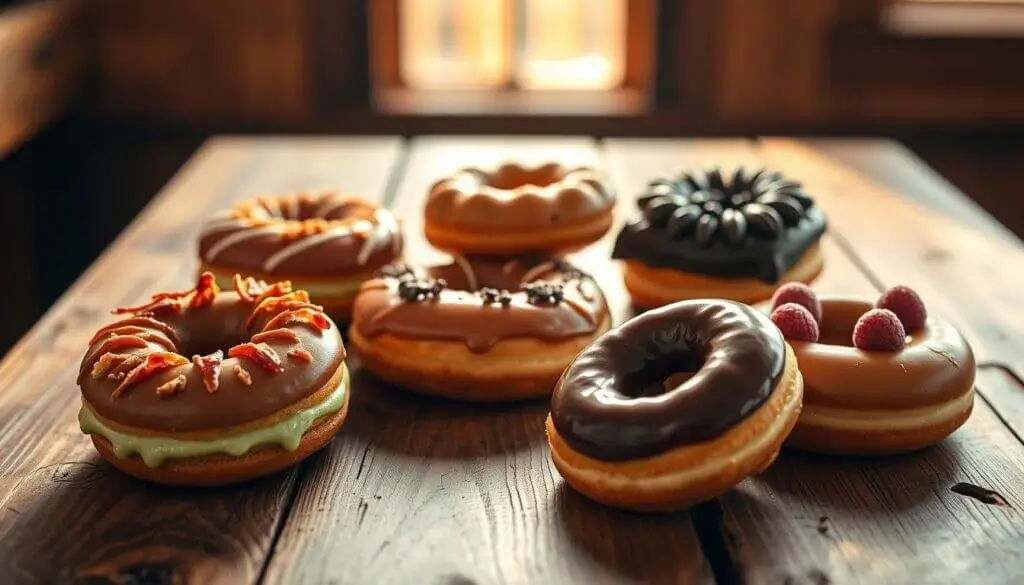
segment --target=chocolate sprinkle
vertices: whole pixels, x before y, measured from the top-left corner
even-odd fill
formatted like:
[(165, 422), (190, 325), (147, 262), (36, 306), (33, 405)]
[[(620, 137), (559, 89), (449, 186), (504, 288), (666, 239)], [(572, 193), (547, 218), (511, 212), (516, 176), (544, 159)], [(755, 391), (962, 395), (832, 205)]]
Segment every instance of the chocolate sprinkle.
[(508, 290), (503, 289), (499, 290), (494, 288), (485, 287), (480, 290), (479, 293), (485, 305), (500, 303), (504, 308), (510, 305), (512, 301), (512, 297)]
[(398, 291), (400, 298), (407, 302), (419, 302), (427, 300), (436, 300), (447, 286), (446, 280), (442, 279), (416, 278), (405, 278), (399, 282)]
[(523, 290), (526, 292), (528, 302), (535, 305), (556, 304), (562, 301), (564, 294), (563, 288), (561, 284), (543, 282), (539, 283), (530, 283), (523, 286)]
[(995, 491), (972, 484), (964, 482), (958, 482), (949, 489), (954, 493), (972, 498), (986, 504), (993, 505), (1010, 507), (1009, 503), (1002, 495)]

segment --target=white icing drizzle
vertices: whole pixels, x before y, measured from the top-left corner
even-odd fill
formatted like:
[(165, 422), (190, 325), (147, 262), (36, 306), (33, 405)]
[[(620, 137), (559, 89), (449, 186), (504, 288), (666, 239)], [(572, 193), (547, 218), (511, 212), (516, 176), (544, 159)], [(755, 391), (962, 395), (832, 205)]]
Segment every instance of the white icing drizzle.
[(520, 282), (522, 284), (528, 283), (533, 281), (538, 277), (550, 271), (556, 267), (555, 263), (548, 261), (537, 265), (530, 269), (521, 277)]
[(479, 289), (479, 284), (474, 271), (469, 263), (463, 255), (453, 255), (453, 260), (463, 271), (467, 281), (467, 286), (468, 290), (475, 291)]
[(350, 231), (347, 227), (339, 226), (323, 232), (306, 237), (290, 244), (268, 257), (263, 263), (262, 268), (264, 272), (269, 272), (286, 260), (304, 251), (330, 240), (348, 235)]
[[(370, 256), (383, 240), (384, 241), (393, 234), (397, 234), (399, 228), (395, 219), (391, 214), (382, 209), (378, 209), (373, 213), (377, 223), (365, 234), (365, 240), (357, 256), (357, 260), (360, 265), (364, 265), (368, 260)], [(397, 252), (399, 244), (397, 237), (392, 237), (392, 249)]]
[(205, 256), (206, 262), (213, 262), (222, 253), (229, 248), (247, 240), (273, 234), (281, 234), (284, 230), (284, 224), (273, 224), (255, 228), (242, 230), (235, 233), (230, 234), (218, 241), (210, 247)]
[(200, 233), (200, 238), (204, 238), (212, 233), (231, 228), (242, 228), (250, 225), (248, 221), (240, 218), (228, 218), (226, 219), (214, 219), (203, 224), (203, 227)]

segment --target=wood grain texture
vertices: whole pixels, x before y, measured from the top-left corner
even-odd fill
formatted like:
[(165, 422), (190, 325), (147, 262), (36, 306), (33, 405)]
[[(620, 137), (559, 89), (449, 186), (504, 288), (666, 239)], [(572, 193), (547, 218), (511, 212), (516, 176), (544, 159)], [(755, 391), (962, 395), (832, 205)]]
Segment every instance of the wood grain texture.
[[(710, 576), (687, 514), (648, 518), (611, 511), (590, 503), (566, 488), (551, 464), (543, 430), (547, 401), (508, 406), (476, 407), (414, 397), (380, 383), (354, 365), (352, 413), (342, 434), (303, 476), (296, 500), (270, 563), (267, 583), (311, 584), (324, 582), (389, 584), (396, 583), (710, 583)], [(427, 188), (436, 179), (465, 165), (493, 166), (508, 158), (531, 162), (553, 159), (568, 163), (600, 163), (595, 145), (590, 139), (445, 139), (415, 139), (407, 170), (398, 187), (392, 208), (403, 221), (409, 261), (420, 263), (446, 262), (448, 257), (426, 246), (422, 233), (422, 207)], [(629, 310), (617, 273), (607, 261), (607, 240), (575, 258), (586, 269), (594, 271), (622, 318)]]
[[(938, 446), (907, 456), (867, 459), (814, 456), (786, 450), (764, 475), (746, 480), (738, 488), (695, 511), (706, 548), (728, 556), (715, 565), (719, 582), (753, 584), (926, 583), (1014, 583), (1024, 574), (1015, 543), (1024, 531), (1024, 520), (1011, 508), (988, 505), (949, 491), (955, 483), (965, 482), (1000, 492), (1014, 507), (1019, 507), (1024, 447), (980, 397), (968, 425)], [(650, 177), (688, 166), (715, 162), (725, 167), (757, 160), (758, 151), (747, 141), (716, 142), (708, 148), (703, 141), (637, 141), (608, 141), (609, 157), (634, 176), (625, 182), (638, 186)], [(826, 241), (826, 269), (814, 286), (823, 292), (876, 295), (879, 287), (861, 272), (861, 259), (849, 256), (849, 248)], [(1020, 408), (1019, 389), (1004, 378), (998, 390), (1002, 398)], [(833, 206), (831, 197), (817, 197), (830, 219), (847, 212)], [(832, 221), (833, 241), (849, 241), (840, 221)], [(979, 385), (995, 383), (988, 374), (981, 374)], [(873, 258), (872, 268), (886, 259)], [(803, 177), (794, 166), (792, 175)]]
[(177, 490), (149, 485), (123, 476), (100, 459), (77, 429), (78, 391), (73, 379), (87, 340), (99, 325), (109, 322), (108, 309), (133, 304), (160, 290), (179, 289), (193, 281), (196, 267), (194, 244), (202, 218), (238, 199), (271, 190), (332, 186), (358, 193), (381, 193), (402, 147), (398, 139), (291, 140), (238, 140), (227, 138), (212, 141), (191, 161), (115, 243), (0, 363), (0, 496), (0, 573), (5, 583), (252, 583), (258, 576), (294, 484), (294, 471), (242, 486), (219, 490)]
[(757, 152), (766, 161), (800, 177), (813, 192), (829, 214), (830, 224), (868, 267), (872, 279), (885, 285), (906, 284), (918, 291), (932, 310), (945, 316), (961, 330), (975, 349), (980, 361), (1002, 363), (1019, 374), (1023, 371), (1020, 356), (1024, 354), (1024, 314), (1019, 310), (1024, 282), (1024, 273), (1011, 267), (1024, 265), (1024, 246), (1017, 242), (1003, 240), (965, 226), (878, 185), (852, 170), (793, 141), (785, 140), (765, 140), (758, 143)]

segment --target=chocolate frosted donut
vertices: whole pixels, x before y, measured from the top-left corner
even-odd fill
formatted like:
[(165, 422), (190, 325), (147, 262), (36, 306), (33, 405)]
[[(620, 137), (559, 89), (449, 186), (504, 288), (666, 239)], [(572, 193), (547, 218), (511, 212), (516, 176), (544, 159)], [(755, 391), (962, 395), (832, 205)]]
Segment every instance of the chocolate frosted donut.
[(596, 500), (617, 507), (641, 510), (677, 509), (715, 496), (770, 464), (795, 423), (800, 410), (802, 382), (792, 350), (769, 318), (748, 306), (724, 300), (697, 300), (678, 303), (642, 314), (600, 337), (582, 352), (565, 371), (553, 394), (547, 428), (555, 465), (571, 487)]
[[(649, 456), (680, 445), (712, 439), (748, 415), (766, 400), (784, 370), (786, 344), (778, 330), (764, 315), (745, 306), (725, 301), (689, 301), (649, 312), (603, 335), (578, 356), (565, 372), (552, 399), (552, 418), (562, 437), (578, 451), (598, 459), (617, 460)], [(691, 377), (666, 392), (663, 381), (680, 372), (694, 372)]]
[(770, 297), (776, 284), (791, 280), (810, 281), (821, 271), (821, 258), (817, 244), (826, 228), (825, 216), (799, 184), (786, 178), (780, 173), (762, 169), (752, 173), (740, 166), (727, 179), (718, 168), (702, 172), (684, 172), (679, 179), (658, 179), (650, 183), (645, 193), (638, 198), (639, 214), (626, 224), (616, 240), (612, 257), (627, 261), (626, 285), (641, 306), (655, 306), (686, 298), (717, 297), (753, 303)]
[(580, 349), (609, 327), (610, 319), (604, 296), (593, 279), (564, 261), (539, 257), (505, 260), (456, 257), (456, 263), (415, 270), (403, 267), (385, 271), (382, 278), (366, 283), (355, 302), (350, 338), (364, 365), (378, 376), (410, 390), (466, 400), (493, 401), (549, 395), (556, 379)]

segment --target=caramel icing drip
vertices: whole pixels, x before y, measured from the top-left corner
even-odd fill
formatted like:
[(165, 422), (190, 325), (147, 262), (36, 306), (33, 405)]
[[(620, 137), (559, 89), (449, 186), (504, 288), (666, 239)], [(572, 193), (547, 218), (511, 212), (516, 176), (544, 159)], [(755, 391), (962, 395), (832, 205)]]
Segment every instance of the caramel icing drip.
[[(355, 302), (353, 312), (353, 326), (368, 337), (386, 334), (409, 338), (461, 341), (474, 353), (485, 353), (501, 341), (509, 339), (540, 339), (554, 342), (594, 333), (608, 314), (604, 298), (593, 279), (564, 262), (537, 258), (506, 262), (488, 259), (476, 259), (418, 270), (389, 270), (387, 274), (365, 284)], [(467, 287), (471, 281), (482, 287), (473, 291)]]
[(199, 238), (199, 255), (204, 262), (235, 269), (266, 274), (288, 274), (308, 276), (335, 277), (372, 269), (394, 260), (401, 252), (402, 240), (398, 223), (389, 212), (360, 199), (333, 192), (291, 194), (278, 197), (262, 197), (238, 203), (231, 209), (213, 218), (204, 225)]
[[(91, 339), (78, 376), (84, 397), (100, 416), (122, 424), (160, 430), (187, 431), (241, 424), (270, 415), (321, 389), (340, 368), (346, 355), (340, 334), (319, 306), (310, 304), (304, 291), (293, 291), (287, 282), (269, 284), (249, 278), (235, 277), (235, 291), (220, 293), (208, 272), (190, 290), (156, 294), (148, 304), (116, 311), (120, 313), (136, 313), (100, 329)], [(153, 307), (169, 302), (174, 303), (174, 311), (153, 311)], [(248, 391), (244, 399), (238, 392), (243, 388)], [(210, 346), (230, 347), (226, 352)]]
[(537, 230), (589, 221), (598, 215), (609, 212), (615, 203), (615, 194), (609, 183), (594, 169), (585, 167), (569, 168), (553, 163), (532, 167), (509, 163), (489, 171), (476, 168), (464, 169), (435, 183), (429, 191), (425, 213), (428, 220), (466, 230), (484, 231), (497, 230)]
[(579, 452), (599, 460), (625, 460), (653, 456), (679, 446), (712, 440), (733, 427), (766, 401), (784, 373), (786, 342), (767, 316), (745, 305), (719, 299), (681, 302), (645, 313), (606, 333), (581, 352), (564, 373), (552, 397), (551, 414), (554, 425), (566, 442)]

